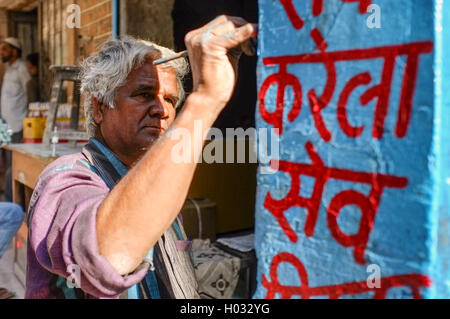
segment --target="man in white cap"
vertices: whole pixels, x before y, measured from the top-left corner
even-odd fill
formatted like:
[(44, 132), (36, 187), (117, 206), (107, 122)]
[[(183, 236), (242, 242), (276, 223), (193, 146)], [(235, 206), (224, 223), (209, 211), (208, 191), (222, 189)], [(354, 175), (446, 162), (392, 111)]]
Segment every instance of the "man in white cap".
[[(3, 80), (1, 92), (1, 115), (13, 131), (11, 138), (13, 143), (18, 143), (22, 142), (23, 126), (23, 119), (26, 115), (27, 111), (27, 95), (26, 86), (30, 78), (26, 64), (21, 58), (21, 43), (15, 38), (6, 38), (0, 42), (0, 55), (2, 62), (6, 64), (6, 69)], [(22, 208), (14, 203), (0, 202), (0, 258), (7, 248), (11, 239), (21, 225), (23, 218)], [(0, 287), (0, 299), (6, 299), (14, 297), (14, 293), (5, 288)], [(10, 167), (10, 154), (7, 154), (7, 167)], [(11, 184), (10, 178), (6, 178), (6, 183)]]
[(27, 104), (28, 106), (26, 87), (27, 83), (30, 79), (26, 64), (21, 58), (21, 45), (18, 39), (9, 37), (2, 40), (0, 46), (0, 55), (2, 62), (6, 64), (6, 71), (4, 75), (1, 93), (1, 115), (13, 132), (10, 140), (14, 143), (18, 143), (22, 142), (23, 128), (23, 119), (27, 113)]

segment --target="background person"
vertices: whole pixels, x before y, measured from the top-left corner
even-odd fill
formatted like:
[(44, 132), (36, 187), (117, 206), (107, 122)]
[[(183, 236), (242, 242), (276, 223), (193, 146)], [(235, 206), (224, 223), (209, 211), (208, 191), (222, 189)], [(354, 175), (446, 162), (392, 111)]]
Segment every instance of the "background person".
[(27, 114), (28, 106), (26, 85), (31, 78), (28, 72), (26, 64), (21, 58), (22, 53), (21, 49), (21, 45), (18, 39), (10, 37), (1, 41), (0, 48), (0, 55), (3, 63), (6, 63), (6, 70), (4, 75), (1, 93), (1, 115), (13, 132), (11, 139), (11, 143), (21, 143), (23, 136), (23, 120)]

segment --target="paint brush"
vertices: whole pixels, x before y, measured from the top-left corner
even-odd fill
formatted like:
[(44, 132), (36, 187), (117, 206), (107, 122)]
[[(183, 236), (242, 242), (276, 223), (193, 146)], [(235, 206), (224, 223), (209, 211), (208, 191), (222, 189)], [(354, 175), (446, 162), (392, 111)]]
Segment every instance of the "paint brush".
[[(254, 55), (256, 52), (256, 40), (257, 39), (251, 38), (249, 40), (242, 44), (241, 43), (241, 48), (244, 53), (248, 55)], [(188, 56), (188, 52), (189, 51), (185, 50), (168, 57), (158, 59), (153, 61), (153, 65), (157, 65), (168, 62), (172, 60)]]
[(179, 52), (169, 57), (161, 58), (154, 61), (153, 60), (153, 65), (157, 65), (168, 62), (172, 60), (188, 56), (188, 51), (186, 50)]

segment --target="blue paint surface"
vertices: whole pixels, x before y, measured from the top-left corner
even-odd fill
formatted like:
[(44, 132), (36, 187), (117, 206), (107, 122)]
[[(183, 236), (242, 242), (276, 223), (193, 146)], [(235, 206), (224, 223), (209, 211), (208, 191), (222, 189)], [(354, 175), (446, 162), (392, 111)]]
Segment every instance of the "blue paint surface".
[(435, 93), (435, 103), (439, 110), (436, 123), (439, 131), (435, 140), (435, 152), (438, 153), (438, 170), (435, 178), (438, 180), (437, 185), (437, 190), (438, 194), (435, 198), (434, 209), (438, 216), (438, 233), (436, 255), (435, 268), (433, 269), (435, 280), (438, 284), (433, 287), (433, 292), (432, 296), (438, 298), (449, 298), (450, 294), (450, 195), (450, 133), (448, 129), (448, 123), (450, 123), (450, 30), (450, 1), (436, 1), (437, 13), (441, 9), (441, 13), (436, 15), (436, 42), (437, 50), (435, 66), (435, 78), (437, 83)]
[[(409, 126), (404, 138), (394, 135), (407, 55), (398, 56), (395, 63), (388, 113), (385, 120), (383, 137), (379, 139), (373, 137), (373, 124), (376, 99), (362, 107), (358, 98), (369, 88), (380, 82), (383, 58), (336, 62), (337, 80), (333, 96), (329, 104), (321, 113), (332, 136), (331, 141), (325, 141), (319, 134), (314, 123), (307, 95), (312, 88), (320, 95), (324, 89), (327, 76), (323, 63), (300, 63), (287, 65), (287, 72), (296, 76), (302, 88), (302, 102), (300, 114), (292, 122), (287, 119), (295, 96), (291, 88), (286, 89), (283, 117), (283, 132), (280, 137), (280, 160), (306, 164), (313, 163), (305, 150), (305, 144), (310, 141), (327, 167), (363, 172), (383, 174), (407, 178), (408, 184), (405, 188), (384, 187), (364, 257), (365, 264), (355, 262), (353, 247), (344, 247), (333, 238), (327, 223), (327, 208), (332, 200), (339, 192), (350, 189), (368, 196), (372, 186), (366, 184), (330, 179), (325, 186), (313, 235), (308, 238), (305, 234), (306, 208), (292, 207), (283, 214), (298, 237), (297, 241), (290, 240), (275, 218), (264, 206), (267, 194), (279, 200), (286, 196), (291, 186), (291, 177), (285, 173), (265, 174), (259, 173), (256, 203), (256, 248), (258, 261), (256, 298), (264, 298), (268, 291), (262, 284), (262, 275), (271, 281), (270, 266), (275, 255), (285, 252), (293, 254), (306, 268), (309, 287), (319, 287), (366, 281), (369, 276), (367, 266), (374, 264), (379, 266), (382, 278), (411, 274), (424, 275), (432, 280), (431, 288), (420, 287), (420, 292), (423, 298), (450, 298), (450, 133), (446, 125), (450, 119), (450, 2), (422, 0), (374, 0), (381, 10), (381, 28), (369, 28), (366, 23), (371, 13), (361, 14), (358, 10), (358, 2), (344, 3), (339, 0), (326, 0), (322, 14), (314, 17), (310, 0), (294, 0), (293, 4), (305, 24), (300, 30), (294, 28), (280, 2), (272, 0), (259, 0), (258, 88), (270, 74), (279, 73), (279, 65), (263, 65), (263, 58), (320, 52), (309, 34), (316, 27), (327, 41), (327, 52), (388, 46), (419, 42), (433, 42), (432, 52), (419, 54), (418, 71)], [(361, 72), (370, 72), (372, 84), (359, 86), (351, 94), (346, 108), (350, 124), (365, 126), (361, 136), (354, 138), (347, 136), (338, 124), (337, 115), (338, 98), (344, 87), (352, 77)], [(341, 231), (349, 235), (358, 232), (361, 213), (356, 205), (348, 205), (339, 212), (338, 224)], [(300, 286), (299, 274), (290, 263), (281, 263), (277, 271), (279, 283), (285, 286)], [(411, 288), (405, 286), (387, 290), (387, 298), (413, 298)], [(310, 197), (316, 181), (313, 177), (302, 176), (300, 196)], [(267, 111), (274, 112), (276, 103), (277, 85), (272, 85), (265, 96)], [(258, 103), (256, 116), (257, 128), (274, 128), (261, 117)], [(364, 293), (341, 295), (340, 298), (372, 298), (374, 290)]]

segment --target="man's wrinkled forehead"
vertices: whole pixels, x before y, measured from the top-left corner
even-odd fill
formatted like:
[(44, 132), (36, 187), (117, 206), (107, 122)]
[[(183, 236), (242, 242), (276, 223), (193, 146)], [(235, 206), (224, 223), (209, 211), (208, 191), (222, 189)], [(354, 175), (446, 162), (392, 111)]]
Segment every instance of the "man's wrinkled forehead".
[(140, 86), (145, 85), (158, 86), (159, 81), (157, 72), (155, 67), (146, 61), (143, 65), (135, 69), (128, 75), (127, 80), (127, 84), (131, 84)]
[[(127, 78), (127, 82), (125, 86), (131, 87), (133, 89), (141, 89), (150, 88), (158, 90), (160, 86), (160, 80), (158, 74), (162, 72), (167, 73), (171, 73), (175, 74), (175, 72), (171, 66), (165, 65), (153, 66), (152, 61), (153, 60), (147, 59), (143, 65), (137, 68), (130, 73)], [(176, 82), (176, 75), (175, 80)]]
[(135, 78), (135, 79), (137, 83), (142, 83), (156, 85), (159, 83), (159, 79), (157, 74), (156, 72), (152, 73), (142, 72), (140, 74), (139, 72)]

